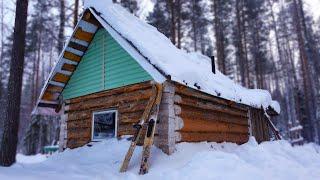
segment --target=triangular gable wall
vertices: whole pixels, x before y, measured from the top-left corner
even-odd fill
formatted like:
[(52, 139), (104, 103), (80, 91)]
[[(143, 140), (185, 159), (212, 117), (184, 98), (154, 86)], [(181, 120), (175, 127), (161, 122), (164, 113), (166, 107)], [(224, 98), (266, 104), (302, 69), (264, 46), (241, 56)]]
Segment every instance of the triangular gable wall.
[[(90, 8), (85, 10), (72, 35), (68, 42), (66, 44), (64, 49), (59, 58), (59, 60), (50, 74), (42, 90), (38, 101), (36, 107), (44, 107), (57, 108), (59, 106), (62, 93), (65, 89), (65, 97), (69, 98), (77, 96), (81, 94), (81, 91), (76, 95), (68, 94), (67, 85), (71, 77), (76, 70), (85, 53), (99, 28), (104, 28), (115, 41), (133, 58), (148, 74), (144, 74), (140, 79), (139, 82), (149, 79), (153, 79), (159, 82), (163, 82), (166, 78), (138, 52), (136, 48), (134, 47), (126, 40), (114, 29), (107, 24), (102, 18), (91, 9)], [(121, 84), (126, 85), (122, 82), (114, 82), (108, 85), (108, 82), (105, 82), (104, 88), (98, 88), (99, 90), (108, 89), (121, 86)], [(96, 92), (96, 90), (91, 90), (84, 93), (85, 94)]]
[(88, 49), (82, 58), (77, 68), (71, 77), (63, 91), (63, 99), (68, 99), (77, 97), (101, 91), (115, 88), (137, 83), (152, 80), (152, 78), (111, 36), (104, 28), (100, 28), (96, 33)]

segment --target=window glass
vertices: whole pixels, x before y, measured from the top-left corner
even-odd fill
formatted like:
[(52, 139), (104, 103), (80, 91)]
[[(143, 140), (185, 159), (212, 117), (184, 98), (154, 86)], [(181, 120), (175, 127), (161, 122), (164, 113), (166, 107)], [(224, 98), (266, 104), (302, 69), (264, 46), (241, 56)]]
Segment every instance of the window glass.
[(94, 140), (101, 139), (113, 138), (115, 135), (115, 129), (116, 117), (116, 113), (115, 111), (112, 111), (108, 112), (94, 113), (94, 119), (93, 138)]

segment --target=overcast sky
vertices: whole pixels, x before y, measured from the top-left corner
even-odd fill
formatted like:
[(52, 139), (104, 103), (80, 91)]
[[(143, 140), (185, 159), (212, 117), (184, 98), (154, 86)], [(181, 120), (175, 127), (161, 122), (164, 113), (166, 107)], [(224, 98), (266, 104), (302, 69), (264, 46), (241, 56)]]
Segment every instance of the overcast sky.
[(305, 0), (306, 4), (307, 2), (306, 6), (306, 10), (310, 9), (310, 11), (314, 14), (315, 20), (318, 20), (320, 16), (320, 0)]

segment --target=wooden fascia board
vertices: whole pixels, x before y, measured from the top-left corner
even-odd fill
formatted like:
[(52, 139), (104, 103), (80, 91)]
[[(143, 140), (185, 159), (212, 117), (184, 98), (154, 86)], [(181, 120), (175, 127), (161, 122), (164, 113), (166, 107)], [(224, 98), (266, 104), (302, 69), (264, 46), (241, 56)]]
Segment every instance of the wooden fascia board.
[[(47, 90), (49, 86), (53, 85), (62, 88), (62, 91), (58, 93), (60, 95), (67, 82), (65, 83), (64, 83), (53, 81), (53, 78), (57, 72), (61, 73), (62, 74), (71, 76), (74, 70), (76, 69), (75, 67), (77, 66), (81, 59), (76, 58), (76, 61), (73, 61), (66, 58), (64, 58), (67, 47), (73, 48), (80, 51), (84, 52), (86, 51), (88, 47), (90, 42), (83, 41), (75, 38), (75, 34), (76, 32), (74, 31), (71, 37), (65, 45), (65, 46), (59, 57), (59, 60), (55, 67), (52, 70), (46, 82), (44, 87), (43, 87), (36, 105), (35, 108), (37, 108), (39, 105), (44, 106), (44, 104), (48, 104), (49, 107), (56, 108), (51, 105), (50, 102), (55, 103), (58, 101), (56, 100), (48, 100), (50, 101), (43, 100), (43, 98), (44, 94), (52, 93), (51, 89)], [(99, 27), (101, 25), (96, 23), (91, 23), (95, 21), (88, 21), (86, 18), (86, 23), (90, 23), (96, 26), (96, 31)], [(78, 29), (80, 24), (83, 19), (84, 22), (83, 14), (76, 26), (75, 29)], [(66, 65), (63, 67), (67, 67), (69, 68), (62, 69), (63, 65)], [(90, 12), (87, 8), (86, 12)], [(71, 45), (69, 46), (69, 42)], [(73, 71), (69, 71), (69, 70), (73, 70)], [(34, 113), (35, 111), (36, 109), (34, 109)]]

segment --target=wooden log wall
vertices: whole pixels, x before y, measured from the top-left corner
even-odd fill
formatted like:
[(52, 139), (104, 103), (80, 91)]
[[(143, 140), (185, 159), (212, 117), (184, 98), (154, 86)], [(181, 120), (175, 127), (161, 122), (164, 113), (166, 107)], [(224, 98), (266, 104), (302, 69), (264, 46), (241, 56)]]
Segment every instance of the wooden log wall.
[(202, 141), (227, 142), (232, 142), (240, 144), (247, 142), (249, 138), (248, 107), (243, 105), (237, 104), (231, 101), (226, 100), (209, 95), (179, 84), (175, 84), (175, 89), (174, 104), (176, 124), (176, 142), (198, 142)]
[(260, 143), (264, 141), (269, 141), (270, 139), (270, 129), (268, 125), (267, 120), (265, 116), (263, 111), (261, 109), (251, 108), (250, 108), (249, 112), (251, 127), (252, 134), (256, 139), (257, 142)]
[[(253, 108), (220, 98), (212, 96), (179, 84), (171, 82), (165, 82), (164, 87), (163, 98), (161, 102), (159, 116), (159, 123), (155, 138), (155, 145), (168, 154), (172, 154), (175, 149), (175, 144), (181, 142), (199, 142), (203, 141), (222, 142), (232, 142), (240, 144), (247, 142), (249, 138), (250, 133), (255, 136), (258, 142), (266, 141), (270, 139), (269, 128), (267, 124), (262, 110)], [(67, 148), (75, 148), (84, 145), (91, 141), (92, 125), (92, 116), (93, 112), (113, 109), (118, 109), (118, 129), (117, 134), (118, 136), (134, 134), (133, 124), (137, 123), (141, 117), (150, 97), (152, 93), (152, 82), (146, 82), (92, 94), (76, 98), (66, 101), (64, 110), (65, 110), (67, 138)], [(249, 133), (249, 121), (252, 128)]]
[(149, 99), (152, 93), (152, 86), (151, 82), (146, 82), (137, 84), (106, 91), (96, 93), (72, 99), (66, 101), (65, 112), (67, 119), (67, 148), (75, 148), (86, 144), (91, 141), (92, 125), (92, 116), (93, 112), (97, 111), (101, 111), (110, 109), (114, 109), (118, 110), (118, 127), (117, 136), (128, 135), (134, 134), (133, 124), (137, 123), (141, 117)]

